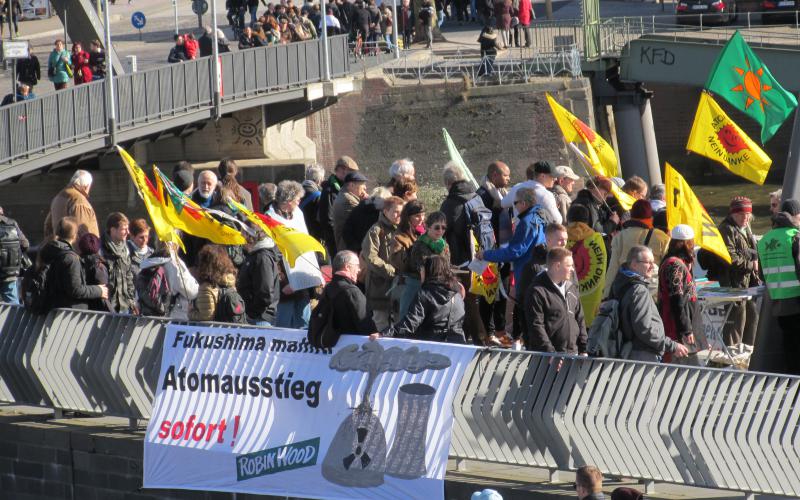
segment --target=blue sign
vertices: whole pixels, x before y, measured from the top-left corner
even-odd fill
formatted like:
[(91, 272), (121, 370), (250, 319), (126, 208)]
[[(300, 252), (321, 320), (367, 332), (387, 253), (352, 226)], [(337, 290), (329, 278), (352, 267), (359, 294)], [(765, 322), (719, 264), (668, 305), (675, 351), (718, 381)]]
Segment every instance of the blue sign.
[(146, 24), (146, 17), (144, 13), (140, 11), (137, 11), (132, 14), (131, 18), (131, 22), (134, 28), (138, 29), (142, 29)]

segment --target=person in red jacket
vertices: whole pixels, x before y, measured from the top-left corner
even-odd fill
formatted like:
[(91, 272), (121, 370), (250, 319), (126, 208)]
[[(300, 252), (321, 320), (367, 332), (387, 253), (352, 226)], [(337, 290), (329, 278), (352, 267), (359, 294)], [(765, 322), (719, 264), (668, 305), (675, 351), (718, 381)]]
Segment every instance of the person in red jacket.
[(519, 25), (524, 33), (525, 43), (524, 47), (530, 47), (532, 35), (530, 25), (535, 16), (533, 9), (531, 0), (519, 0), (519, 4), (517, 16), (519, 21)]
[(90, 56), (88, 52), (84, 51), (80, 42), (73, 43), (72, 54), (73, 75), (75, 85), (92, 82), (93, 78), (90, 63)]
[(184, 37), (184, 49), (189, 60), (192, 60), (197, 58), (199, 50), (199, 42), (193, 38), (195, 37), (191, 33), (187, 33)]

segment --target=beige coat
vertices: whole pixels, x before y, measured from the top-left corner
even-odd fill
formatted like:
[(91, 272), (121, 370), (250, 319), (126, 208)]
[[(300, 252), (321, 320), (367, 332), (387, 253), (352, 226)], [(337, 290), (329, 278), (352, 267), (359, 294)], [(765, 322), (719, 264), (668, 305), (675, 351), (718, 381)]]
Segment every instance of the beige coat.
[[(649, 229), (642, 227), (628, 225), (612, 239), (611, 250), (603, 295), (604, 297), (608, 296), (613, 281), (622, 264), (624, 264), (629, 252), (633, 246), (644, 244)], [(661, 261), (667, 250), (669, 244), (670, 238), (666, 233), (658, 229), (653, 229), (653, 233), (647, 246), (652, 250), (656, 264), (660, 265)]]
[(56, 195), (51, 203), (50, 212), (46, 218), (44, 228), (44, 234), (46, 239), (52, 239), (58, 223), (63, 217), (70, 216), (76, 218), (78, 225), (78, 238), (89, 232), (100, 237), (96, 215), (94, 210), (87, 196), (80, 187), (74, 186), (68, 186)]
[(343, 250), (348, 249), (344, 239), (344, 234), (346, 222), (349, 215), (358, 204), (360, 200), (357, 196), (343, 190), (337, 195), (332, 207), (333, 215), (333, 229), (336, 247), (337, 252)]
[(396, 227), (387, 220), (385, 216), (381, 213), (378, 221), (369, 230), (362, 243), (361, 259), (366, 263), (366, 272), (365, 285), (368, 308), (384, 311), (389, 311), (390, 299), (387, 295), (396, 273), (395, 267), (390, 263), (390, 248), (395, 235)]

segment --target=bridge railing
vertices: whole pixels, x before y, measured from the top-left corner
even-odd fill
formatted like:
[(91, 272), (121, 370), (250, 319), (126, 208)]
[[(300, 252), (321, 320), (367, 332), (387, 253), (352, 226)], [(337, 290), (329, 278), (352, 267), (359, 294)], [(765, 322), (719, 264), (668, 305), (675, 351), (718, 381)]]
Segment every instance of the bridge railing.
[[(751, 46), (781, 45), (795, 47), (800, 46), (800, 11), (787, 14), (794, 21), (785, 25), (764, 26), (757, 24), (756, 20), (760, 21), (761, 12), (751, 12), (738, 14), (748, 23), (744, 26), (708, 24), (708, 15), (696, 14), (697, 21), (693, 24), (677, 24), (675, 15), (629, 16), (603, 19), (597, 28), (601, 56), (618, 56), (628, 42), (646, 35), (668, 36), (676, 39), (696, 38), (704, 43), (724, 44), (737, 29)], [(575, 45), (585, 58), (586, 53), (587, 33), (581, 19), (568, 19), (570, 20), (543, 21), (532, 24), (533, 47), (543, 52), (552, 52), (569, 45)]]
[[(451, 457), (571, 471), (584, 464), (595, 464), (605, 474), (649, 480), (778, 495), (800, 495), (800, 377), (661, 364), (559, 356), (539, 353), (484, 350), (470, 364), (455, 398)], [(166, 320), (73, 310), (56, 310), (45, 316), (34, 316), (20, 307), (4, 304), (0, 306), (0, 401), (136, 419), (149, 418), (159, 373)]]
[[(0, 165), (87, 140), (110, 136), (107, 103), (107, 89), (103, 81), (96, 81), (0, 108)], [(117, 111), (117, 129), (124, 130), (170, 117), (213, 106), (213, 67), (211, 57), (207, 57), (115, 77), (115, 103)], [(322, 41), (314, 40), (284, 45), (255, 48), (221, 55), (222, 101), (226, 102), (323, 80)], [(348, 74), (347, 36), (329, 37), (331, 75), (336, 77)]]

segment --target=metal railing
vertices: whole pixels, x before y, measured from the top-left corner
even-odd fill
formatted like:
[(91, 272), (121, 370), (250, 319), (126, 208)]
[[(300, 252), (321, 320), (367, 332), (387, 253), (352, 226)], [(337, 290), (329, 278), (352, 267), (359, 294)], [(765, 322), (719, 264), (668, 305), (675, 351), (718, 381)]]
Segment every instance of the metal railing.
[[(99, 81), (78, 86), (0, 108), (0, 166), (38, 154), (53, 152), (68, 145), (88, 140), (110, 137), (105, 85)], [(171, 117), (213, 107), (213, 65), (211, 56), (115, 77), (114, 97), (118, 116), (116, 125), (119, 130), (127, 130)], [(321, 39), (284, 45), (255, 48), (221, 55), (222, 104), (323, 80)], [(329, 37), (331, 76), (338, 77), (350, 73), (346, 35)]]
[(575, 46), (568, 46), (559, 51), (549, 53), (529, 48), (512, 48), (500, 57), (481, 57), (470, 51), (462, 52), (460, 47), (456, 53), (443, 59), (430, 55), (425, 60), (404, 51), (400, 59), (388, 62), (384, 66), (384, 73), (389, 74), (394, 78), (411, 78), (419, 80), (432, 78), (448, 80), (452, 78), (462, 78), (465, 74), (474, 85), (492, 85), (524, 82), (534, 76), (567, 76), (578, 79), (582, 74), (580, 54)]
[[(455, 400), (451, 457), (569, 471), (585, 464), (595, 464), (604, 474), (758, 493), (800, 496), (800, 377), (661, 364), (559, 356), (539, 353), (489, 350), (479, 352), (467, 369)], [(165, 326), (169, 320), (73, 310), (56, 310), (45, 316), (34, 316), (18, 306), (0, 304), (0, 401), (136, 419), (149, 418), (158, 377)]]
[[(677, 24), (675, 14), (663, 15), (617, 17), (604, 19), (598, 26), (600, 56), (617, 56), (628, 42), (646, 35), (657, 35), (661, 37), (670, 37), (674, 40), (682, 40), (695, 38), (704, 43), (724, 44), (737, 29), (751, 46), (777, 46), (800, 47), (800, 11), (786, 13), (788, 19), (794, 19), (791, 23), (780, 25), (760, 25), (755, 21), (760, 21), (761, 12), (739, 13), (740, 18), (747, 22), (745, 26), (723, 25), (712, 24), (707, 21), (711, 16), (701, 13), (687, 15), (698, 19), (694, 24)], [(581, 55), (586, 56), (587, 32), (581, 19), (552, 21), (539, 21), (531, 25), (534, 47), (543, 52), (551, 52), (573, 45), (580, 51)]]

